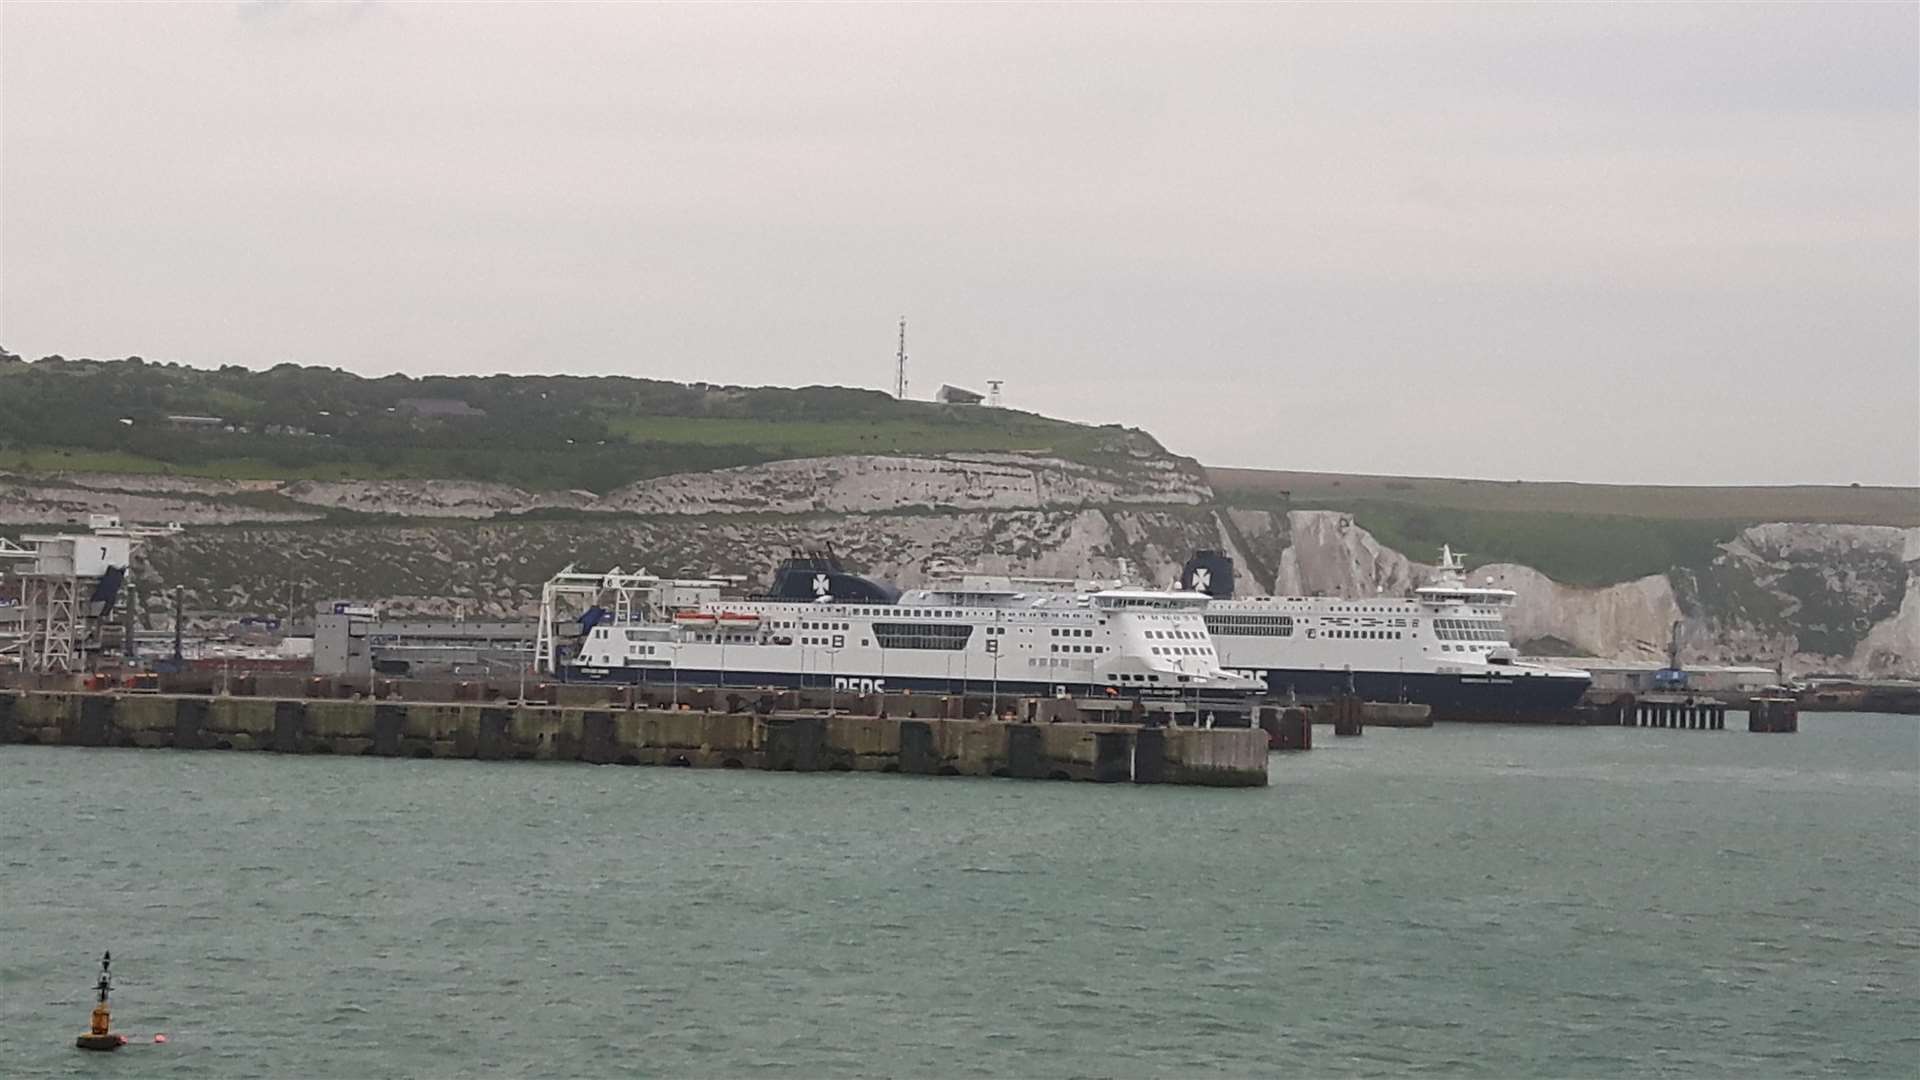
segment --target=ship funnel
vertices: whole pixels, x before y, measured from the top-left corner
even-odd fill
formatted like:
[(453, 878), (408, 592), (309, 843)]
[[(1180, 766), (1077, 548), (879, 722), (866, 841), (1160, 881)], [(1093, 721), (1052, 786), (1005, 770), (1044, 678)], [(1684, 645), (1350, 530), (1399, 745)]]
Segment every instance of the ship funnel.
[(1222, 552), (1215, 550), (1198, 550), (1186, 563), (1181, 572), (1178, 584), (1183, 588), (1204, 593), (1217, 599), (1229, 599), (1233, 597), (1235, 584), (1235, 568), (1233, 560)]

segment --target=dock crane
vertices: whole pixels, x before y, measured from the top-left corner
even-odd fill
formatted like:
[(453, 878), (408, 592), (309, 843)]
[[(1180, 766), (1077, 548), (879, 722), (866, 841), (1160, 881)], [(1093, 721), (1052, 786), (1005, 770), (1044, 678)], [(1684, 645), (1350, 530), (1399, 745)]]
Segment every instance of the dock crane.
[(1680, 656), (1680, 642), (1681, 632), (1684, 624), (1682, 620), (1676, 620), (1671, 625), (1667, 656), (1667, 666), (1654, 672), (1652, 676), (1652, 685), (1655, 690), (1673, 692), (1685, 692), (1688, 688), (1688, 676), (1681, 663)]

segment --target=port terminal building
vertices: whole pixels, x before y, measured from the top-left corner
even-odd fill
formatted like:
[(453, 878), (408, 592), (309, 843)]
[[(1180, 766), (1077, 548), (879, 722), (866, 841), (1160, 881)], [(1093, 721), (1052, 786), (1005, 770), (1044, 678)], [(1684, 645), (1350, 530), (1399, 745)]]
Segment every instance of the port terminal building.
[(341, 601), (317, 606), (314, 628), (313, 669), (316, 675), (348, 677), (416, 677), (426, 675), (508, 676), (522, 672), (533, 660), (538, 623), (533, 620), (439, 619), (385, 616), (369, 605)]
[(1681, 691), (1710, 694), (1752, 694), (1781, 682), (1781, 674), (1772, 667), (1713, 665), (1687, 666), (1677, 674), (1663, 662), (1609, 659), (1590, 657), (1527, 657), (1528, 662), (1582, 669), (1591, 673), (1593, 692), (1643, 694), (1647, 693)]

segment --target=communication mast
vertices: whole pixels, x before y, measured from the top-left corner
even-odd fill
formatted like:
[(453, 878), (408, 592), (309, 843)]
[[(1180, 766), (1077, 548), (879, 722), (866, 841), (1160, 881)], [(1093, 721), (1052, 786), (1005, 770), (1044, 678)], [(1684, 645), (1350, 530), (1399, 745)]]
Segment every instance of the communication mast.
[(899, 322), (899, 340), (896, 362), (895, 395), (897, 400), (905, 400), (907, 392), (906, 364), (907, 356), (905, 347), (906, 331), (906, 320), (903, 315)]
[(989, 407), (998, 408), (1003, 406), (1002, 387), (1005, 380), (991, 379), (986, 381), (989, 388), (989, 393), (987, 403)]

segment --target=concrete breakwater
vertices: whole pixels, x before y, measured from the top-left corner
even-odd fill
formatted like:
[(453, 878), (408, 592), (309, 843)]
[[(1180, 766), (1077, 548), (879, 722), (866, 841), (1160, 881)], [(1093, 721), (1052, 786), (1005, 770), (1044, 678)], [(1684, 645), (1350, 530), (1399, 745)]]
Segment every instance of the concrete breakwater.
[(1257, 729), (1212, 729), (1067, 722), (1019, 722), (813, 712), (725, 712), (684, 709), (616, 709), (473, 703), (18, 691), (0, 693), (0, 744), (162, 748), (491, 760), (524, 760), (799, 771), (861, 771), (1241, 787), (1267, 784), (1267, 734)]

